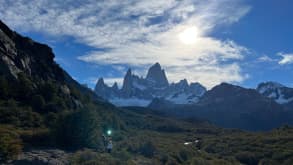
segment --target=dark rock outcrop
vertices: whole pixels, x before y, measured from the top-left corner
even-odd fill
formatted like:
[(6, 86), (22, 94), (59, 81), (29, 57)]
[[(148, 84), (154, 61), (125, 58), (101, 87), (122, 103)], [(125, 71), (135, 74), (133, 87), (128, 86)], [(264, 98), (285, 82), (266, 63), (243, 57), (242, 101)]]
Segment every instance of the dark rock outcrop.
[[(8, 81), (14, 91), (14, 99), (28, 103), (31, 102), (31, 98), (37, 95), (41, 95), (45, 98), (45, 93), (44, 89), (49, 86), (51, 88), (56, 88), (56, 92), (60, 98), (64, 98), (67, 102), (69, 109), (76, 108), (82, 106), (80, 99), (76, 91), (80, 92), (94, 99), (101, 101), (103, 100), (95, 95), (91, 90), (81, 85), (77, 82), (57, 64), (54, 60), (55, 55), (50, 47), (44, 44), (38, 43), (27, 37), (24, 37), (10, 29), (0, 20), (0, 76)], [(26, 96), (21, 96), (22, 86), (23, 84), (26, 88)], [(46, 91), (49, 93), (53, 91)], [(51, 107), (48, 109), (55, 109)]]
[(12, 161), (13, 162), (8, 163), (8, 165), (68, 165), (69, 163), (69, 158), (70, 154), (65, 152), (65, 151), (54, 149), (50, 149), (48, 150), (34, 150), (25, 152), (20, 155), (19, 156), (17, 159)]

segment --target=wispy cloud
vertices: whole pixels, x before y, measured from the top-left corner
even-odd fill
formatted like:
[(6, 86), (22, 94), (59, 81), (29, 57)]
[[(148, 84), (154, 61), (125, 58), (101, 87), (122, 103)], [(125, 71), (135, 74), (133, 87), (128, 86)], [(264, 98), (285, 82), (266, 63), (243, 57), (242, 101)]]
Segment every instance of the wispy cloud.
[[(245, 76), (237, 62), (243, 59), (248, 50), (244, 47), (239, 45), (231, 40), (222, 40), (209, 36), (218, 26), (232, 24), (236, 22), (249, 12), (250, 7), (244, 4), (242, 0), (209, 0), (205, 1), (197, 0), (145, 0), (141, 1), (133, 0), (122, 1), (118, 0), (102, 0), (97, 2), (96, 0), (75, 1), (71, 0), (33, 0), (29, 1), (23, 0), (2, 0), (0, 3), (0, 18), (10, 25), (18, 30), (27, 32), (28, 31), (40, 32), (48, 35), (57, 37), (62, 36), (71, 36), (78, 42), (97, 48), (105, 48), (105, 51), (92, 51), (77, 58), (86, 62), (100, 64), (109, 64), (126, 65), (133, 67), (144, 69), (154, 62), (160, 62), (163, 66), (167, 68), (168, 74), (173, 81), (177, 81), (182, 78), (187, 78), (191, 81), (198, 81), (209, 87), (213, 86), (222, 81), (233, 82), (240, 82), (244, 80)], [(197, 27), (199, 35), (197, 41), (192, 45), (187, 45), (181, 42), (178, 35), (186, 29), (193, 27)]]
[(270, 57), (266, 55), (264, 55), (258, 58), (259, 63), (260, 62), (273, 62), (277, 61), (277, 60)]
[(293, 64), (293, 53), (277, 53), (277, 55), (282, 57), (281, 61), (280, 59), (278, 63), (281, 65), (292, 64)]

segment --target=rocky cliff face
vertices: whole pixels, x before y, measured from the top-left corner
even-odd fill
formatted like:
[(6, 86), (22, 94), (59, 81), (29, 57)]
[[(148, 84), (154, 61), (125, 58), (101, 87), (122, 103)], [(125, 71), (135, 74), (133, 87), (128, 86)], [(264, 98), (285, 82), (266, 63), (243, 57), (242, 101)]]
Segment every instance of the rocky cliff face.
[(4, 23), (0, 21), (0, 73), (8, 76), (12, 76), (17, 79), (19, 73), (23, 73), (34, 78), (38, 78), (44, 80), (52, 79), (59, 80), (65, 80), (66, 76), (64, 72), (54, 61), (54, 55), (51, 48), (46, 45), (35, 42), (29, 38), (23, 37), (9, 29)]
[[(92, 92), (79, 84), (68, 75), (54, 60), (54, 54), (52, 50), (49, 46), (34, 41), (28, 37), (24, 37), (15, 32), (10, 29), (0, 20), (0, 77), (4, 80), (9, 83), (10, 94), (17, 100), (28, 103), (32, 102), (32, 98), (37, 97), (47, 102), (51, 102), (46, 93), (56, 92), (56, 98), (62, 98), (68, 102), (68, 108), (78, 107), (81, 106), (80, 100), (77, 98), (78, 92), (85, 93), (93, 98), (99, 98)], [(46, 91), (48, 87), (52, 91)], [(27, 94), (23, 94), (24, 91)]]
[(196, 103), (201, 96), (205, 93), (206, 89), (202, 85), (198, 83), (194, 83), (188, 84), (186, 79), (180, 81), (176, 83), (169, 84), (168, 80), (165, 73), (158, 62), (149, 68), (146, 78), (138, 77), (137, 75), (133, 75), (131, 69), (128, 70), (124, 78), (122, 89), (118, 89), (116, 85), (109, 87), (100, 80), (97, 83), (95, 90), (96, 94), (108, 100), (112, 103), (118, 106), (147, 106), (153, 99), (157, 98), (168, 101), (175, 104), (191, 104)]
[(149, 68), (146, 78), (146, 80), (148, 80), (150, 84), (154, 85), (153, 86), (158, 88), (163, 87), (167, 87), (169, 84), (165, 74), (165, 72), (161, 67), (159, 63), (157, 63), (155, 64)]

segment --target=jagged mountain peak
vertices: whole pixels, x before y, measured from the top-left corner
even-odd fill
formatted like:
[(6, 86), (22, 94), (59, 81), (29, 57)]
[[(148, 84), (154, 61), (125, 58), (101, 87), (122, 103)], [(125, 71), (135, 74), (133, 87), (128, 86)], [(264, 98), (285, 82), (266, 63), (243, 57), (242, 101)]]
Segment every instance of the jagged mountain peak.
[(162, 87), (167, 86), (169, 85), (165, 72), (161, 67), (161, 66), (158, 62), (156, 63), (150, 67), (147, 74), (146, 79), (153, 83), (155, 86)]
[(103, 78), (99, 78), (97, 83), (95, 87), (95, 89), (101, 89), (106, 87), (108, 86), (104, 83), (104, 79)]
[(181, 86), (188, 86), (189, 85), (187, 80), (185, 79), (181, 80), (180, 80), (178, 84)]
[(156, 62), (156, 63), (152, 65), (149, 69), (151, 69), (162, 70), (160, 63)]
[(132, 75), (132, 71), (130, 67), (127, 71), (126, 75), (124, 76), (127, 77)]
[(140, 106), (146, 106), (155, 98), (160, 98), (165, 99), (172, 102), (176, 104), (192, 104), (198, 101), (199, 97), (201, 97), (206, 91), (205, 87), (198, 83), (192, 83), (189, 85), (187, 80), (184, 79), (176, 83), (169, 84), (164, 70), (159, 63), (156, 63), (149, 68), (146, 78), (140, 77), (136, 75), (132, 74), (131, 69), (128, 69), (124, 77), (122, 88), (118, 90), (118, 86), (119, 85), (115, 84), (111, 87), (106, 88), (102, 85), (99, 89), (95, 89), (96, 93), (101, 96), (113, 103), (119, 106), (133, 106), (131, 105)]
[(224, 82), (220, 83), (220, 84), (215, 86), (215, 87), (212, 88), (213, 91), (213, 89), (216, 90), (221, 90), (234, 89), (234, 90), (237, 89), (242, 89), (242, 87), (234, 85)]
[(104, 84), (104, 79), (103, 78), (99, 78), (98, 80), (98, 84)]
[(119, 89), (118, 86), (117, 82), (114, 82), (114, 85), (113, 83), (112, 87), (114, 90), (118, 90)]

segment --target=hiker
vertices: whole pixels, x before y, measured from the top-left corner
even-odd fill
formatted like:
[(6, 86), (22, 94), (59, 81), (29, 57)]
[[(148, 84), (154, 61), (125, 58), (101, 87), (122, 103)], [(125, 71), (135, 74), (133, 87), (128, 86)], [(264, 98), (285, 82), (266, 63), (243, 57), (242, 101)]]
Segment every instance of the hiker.
[(108, 153), (111, 153), (113, 146), (111, 137), (109, 137), (108, 143), (106, 148)]
[(103, 138), (103, 143), (104, 151), (106, 151), (107, 143), (108, 143), (107, 140), (108, 142), (106, 135), (103, 134), (102, 136)]

